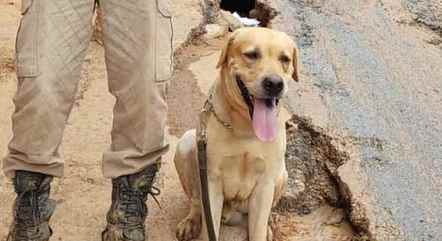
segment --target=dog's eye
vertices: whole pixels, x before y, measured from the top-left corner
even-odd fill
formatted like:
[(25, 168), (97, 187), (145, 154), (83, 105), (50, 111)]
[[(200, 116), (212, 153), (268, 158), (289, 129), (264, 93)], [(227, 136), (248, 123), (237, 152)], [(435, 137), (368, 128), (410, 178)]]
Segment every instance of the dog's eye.
[(251, 60), (257, 60), (260, 56), (260, 54), (256, 51), (249, 51), (251, 52), (246, 52), (242, 54), (247, 58)]
[(284, 64), (290, 63), (291, 59), (286, 55), (281, 55), (279, 58), (279, 59), (282, 63), (286, 63)]

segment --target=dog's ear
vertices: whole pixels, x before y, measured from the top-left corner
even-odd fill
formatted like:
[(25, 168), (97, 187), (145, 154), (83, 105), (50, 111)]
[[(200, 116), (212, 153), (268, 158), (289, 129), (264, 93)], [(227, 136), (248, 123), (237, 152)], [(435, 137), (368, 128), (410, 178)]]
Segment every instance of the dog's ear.
[(299, 50), (295, 44), (294, 48), (292, 60), (293, 67), (293, 71), (292, 78), (297, 82), (299, 82), (300, 78), (300, 63), (299, 54)]
[(223, 48), (219, 59), (216, 67), (219, 68), (221, 68), (226, 62), (227, 64), (228, 57), (228, 53), (235, 36), (238, 30), (231, 34), (229, 38), (225, 44)]

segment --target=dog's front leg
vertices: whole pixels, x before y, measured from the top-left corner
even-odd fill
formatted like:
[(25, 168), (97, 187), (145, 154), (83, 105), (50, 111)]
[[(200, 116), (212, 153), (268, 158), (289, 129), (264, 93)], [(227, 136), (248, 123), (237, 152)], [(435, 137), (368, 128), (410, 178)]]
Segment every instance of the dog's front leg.
[[(211, 207), (212, 217), (215, 233), (217, 237), (217, 240), (219, 240), (219, 234), (221, 222), (222, 211), (223, 207), (224, 197), (222, 187), (222, 181), (217, 178), (209, 178), (209, 184), (208, 182), (209, 190), (210, 205)], [(203, 211), (203, 233), (202, 231), (203, 239), (204, 241), (208, 241), (207, 225), (206, 225), (204, 209)]]
[(262, 180), (256, 187), (249, 200), (249, 220), (248, 218), (249, 226), (249, 241), (266, 241), (268, 233), (268, 222), (271, 211), (273, 200), (275, 185), (273, 182), (268, 182), (268, 180)]

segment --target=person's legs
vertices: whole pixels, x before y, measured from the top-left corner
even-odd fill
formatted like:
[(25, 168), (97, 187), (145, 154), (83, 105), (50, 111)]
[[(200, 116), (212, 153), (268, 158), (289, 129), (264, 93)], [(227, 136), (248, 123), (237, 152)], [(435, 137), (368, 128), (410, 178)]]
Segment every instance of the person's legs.
[(156, 162), (167, 150), (167, 145), (164, 137), (167, 113), (167, 106), (165, 100), (165, 90), (171, 66), (171, 52), (169, 31), (170, 24), (161, 24), (169, 21), (158, 13), (155, 0), (148, 1), (142, 0), (129, 1), (108, 0), (100, 2), (103, 16), (103, 35), (110, 92), (116, 97), (114, 112), (111, 147), (103, 154), (103, 172), (105, 177), (112, 178), (135, 173)]
[(103, 241), (144, 241), (145, 237), (144, 222), (147, 215), (147, 208), (145, 203), (148, 194), (152, 192), (152, 183), (155, 175), (158, 170), (161, 156), (169, 149), (165, 139), (165, 130), (167, 111), (167, 106), (165, 100), (165, 92), (168, 78), (171, 73), (171, 21), (168, 17), (167, 10), (164, 5), (164, 0), (152, 1), (139, 0), (131, 1), (107, 0), (100, 2), (103, 16), (103, 33), (110, 92), (116, 97), (112, 135), (112, 143), (109, 149), (103, 156), (103, 172), (105, 177), (112, 178), (113, 187), (112, 204), (107, 216), (108, 224), (102, 236)]
[(73, 105), (79, 78), (81, 65), (85, 56), (91, 34), (91, 24), (94, 0), (22, 0), (22, 18), (17, 35), (16, 52), (18, 88), (14, 99), (15, 109), (12, 118), (13, 137), (8, 146), (8, 153), (3, 162), (3, 170), (8, 177), (14, 178), (14, 184), (17, 195), (14, 211), (14, 220), (7, 241), (44, 241), (49, 239), (50, 234), (48, 222), (55, 206), (49, 201), (50, 182), (53, 176), (63, 176), (63, 163), (59, 150), (66, 121)]
[(63, 175), (63, 162), (59, 149), (68, 116), (73, 105), (80, 75), (81, 64), (83, 63), (92, 32), (93, 0), (23, 0), (22, 7), (23, 14), (19, 30), (17, 35), (16, 52), (18, 87), (14, 99), (15, 109), (12, 118), (13, 137), (8, 146), (8, 153), (3, 162), (4, 173), (9, 177), (13, 177), (16, 170), (36, 172), (59, 177)]

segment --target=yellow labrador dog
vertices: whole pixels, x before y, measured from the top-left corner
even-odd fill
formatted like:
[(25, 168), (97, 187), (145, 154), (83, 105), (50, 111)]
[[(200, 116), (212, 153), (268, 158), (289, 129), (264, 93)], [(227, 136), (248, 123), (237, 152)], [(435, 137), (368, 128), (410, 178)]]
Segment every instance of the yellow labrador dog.
[[(284, 33), (265, 28), (245, 28), (234, 31), (223, 50), (217, 66), (221, 71), (213, 86), (210, 99), (213, 109), (207, 124), (208, 139), (207, 144), (207, 158), (210, 202), (216, 233), (218, 237), (221, 223), (232, 225), (248, 222), (249, 241), (271, 240), (272, 234), (268, 224), (271, 209), (279, 200), (286, 186), (287, 174), (284, 160), (286, 141), (284, 121), (279, 116), (279, 100), (287, 92), (288, 80), (299, 80), (298, 51), (293, 40)], [(196, 239), (201, 232), (203, 211), (201, 204), (195, 129), (185, 133), (178, 143), (174, 162), (184, 190), (191, 201), (190, 214), (177, 226), (177, 237), (180, 241)], [(204, 228), (203, 237), (207, 241), (207, 232)]]

